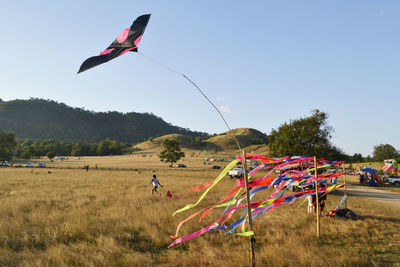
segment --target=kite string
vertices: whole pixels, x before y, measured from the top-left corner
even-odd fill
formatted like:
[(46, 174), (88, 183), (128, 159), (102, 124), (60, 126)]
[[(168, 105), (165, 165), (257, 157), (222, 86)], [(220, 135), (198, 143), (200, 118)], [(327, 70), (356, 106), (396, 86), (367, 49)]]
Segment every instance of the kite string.
[(199, 87), (187, 76), (185, 74), (181, 73), (162, 63), (158, 61), (139, 52), (136, 52), (140, 55), (161, 66), (169, 70), (170, 71), (182, 76), (194, 86), (203, 96), (212, 106), (217, 112), (224, 122), (227, 127), (229, 131), (229, 133), (233, 138), (240, 151), (241, 147), (234, 133), (226, 120), (220, 111), (215, 105)]
[(154, 63), (155, 63), (179, 75), (183, 75), (183, 74), (162, 63), (150, 57), (143, 54), (138, 51), (137, 52), (138, 54), (151, 61)]

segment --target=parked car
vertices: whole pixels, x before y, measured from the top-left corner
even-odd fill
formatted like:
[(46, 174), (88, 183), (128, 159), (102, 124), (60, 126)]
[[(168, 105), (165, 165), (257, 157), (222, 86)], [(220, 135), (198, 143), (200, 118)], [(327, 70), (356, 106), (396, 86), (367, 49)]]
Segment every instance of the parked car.
[(221, 166), (215, 165), (211, 166), (212, 169), (221, 169)]
[(35, 166), (31, 163), (33, 162), (27, 162), (25, 165), (26, 168), (32, 168)]
[(46, 168), (45, 163), (37, 163), (37, 166), (35, 167), (40, 168), (45, 168), (45, 166)]
[(239, 167), (235, 168), (229, 171), (228, 174), (231, 178), (239, 178), (243, 177), (244, 173), (243, 168)]
[(384, 177), (384, 182), (386, 182), (396, 186), (400, 186), (400, 176), (398, 175), (389, 175), (391, 176)]
[(186, 168), (187, 166), (183, 164), (177, 164), (177, 167), (180, 168)]
[(8, 167), (9, 165), (7, 161), (2, 162), (0, 163), (0, 167)]

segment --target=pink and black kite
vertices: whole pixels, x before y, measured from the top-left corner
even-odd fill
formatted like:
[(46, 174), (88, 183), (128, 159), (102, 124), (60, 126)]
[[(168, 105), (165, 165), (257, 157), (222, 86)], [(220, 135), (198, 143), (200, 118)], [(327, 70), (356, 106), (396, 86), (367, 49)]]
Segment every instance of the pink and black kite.
[(94, 67), (109, 61), (130, 51), (133, 52), (137, 52), (137, 48), (140, 41), (145, 30), (151, 15), (147, 14), (139, 17), (134, 21), (130, 28), (125, 29), (107, 49), (101, 52), (99, 56), (94, 56), (89, 58), (83, 62), (78, 72), (80, 73)]

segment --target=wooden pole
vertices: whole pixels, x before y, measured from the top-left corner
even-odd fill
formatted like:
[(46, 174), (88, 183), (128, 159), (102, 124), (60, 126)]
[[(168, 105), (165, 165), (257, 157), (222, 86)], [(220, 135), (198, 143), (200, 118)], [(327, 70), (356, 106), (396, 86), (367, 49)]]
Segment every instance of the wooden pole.
[[(247, 208), (249, 224), (250, 231), (253, 231), (252, 217), (251, 212), (251, 207), (248, 182), (247, 168), (246, 153), (243, 149), (242, 154), (242, 161), (244, 174), (246, 189)], [(254, 248), (255, 238), (253, 233), (250, 238), (251, 258), (252, 265), (251, 266), (255, 267), (255, 253)]]
[(319, 203), (318, 186), (318, 182), (317, 165), (317, 161), (316, 156), (314, 156), (314, 160), (315, 174), (315, 190), (316, 200), (315, 205), (316, 205), (317, 223), (317, 238), (321, 237), (320, 236), (320, 220)]
[[(343, 164), (344, 181), (344, 194), (347, 195), (347, 191), (346, 178), (346, 172), (344, 163)], [(345, 205), (346, 210), (347, 208), (347, 200), (346, 198)]]

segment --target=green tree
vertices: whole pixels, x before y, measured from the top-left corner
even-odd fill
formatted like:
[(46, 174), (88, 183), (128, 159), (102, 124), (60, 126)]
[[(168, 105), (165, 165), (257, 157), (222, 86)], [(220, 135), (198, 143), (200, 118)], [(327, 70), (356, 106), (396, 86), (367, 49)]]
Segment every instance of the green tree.
[(28, 149), (27, 149), (23, 151), (21, 155), (22, 158), (25, 159), (30, 159), (32, 158), (32, 154), (30, 150)]
[(185, 157), (185, 153), (181, 151), (179, 143), (175, 140), (171, 139), (164, 139), (163, 144), (164, 150), (159, 154), (160, 159), (164, 159), (166, 163), (170, 163), (169, 167), (172, 167), (173, 163), (175, 163), (183, 157)]
[(327, 125), (327, 121), (328, 115), (325, 113), (318, 110), (314, 110), (311, 115), (311, 116), (293, 120), (280, 126), (277, 130), (273, 129), (269, 137), (269, 147), (271, 156), (283, 156), (287, 155), (292, 156), (298, 155), (315, 156), (331, 159), (345, 159), (346, 155), (338, 148), (331, 144), (331, 135), (333, 128)]
[(112, 140), (110, 144), (110, 148), (109, 146), (110, 152), (113, 156), (114, 155), (122, 154), (122, 145), (118, 142), (114, 140)]
[(364, 158), (364, 162), (368, 163), (366, 162), (372, 162), (372, 159), (370, 155), (369, 155)]
[(96, 154), (92, 154), (91, 148), (91, 144), (86, 142), (85, 143), (81, 143), (80, 146), (82, 156), (87, 156), (94, 155)]
[(16, 148), (17, 144), (15, 140), (15, 134), (11, 132), (7, 132), (0, 130), (0, 160), (5, 161), (11, 160), (13, 154)]
[(71, 155), (72, 156), (83, 156), (82, 145), (79, 143), (74, 143), (72, 148)]
[(54, 153), (51, 151), (49, 151), (46, 155), (50, 160), (51, 161), (53, 162), (53, 158), (55, 157)]
[(399, 159), (400, 157), (400, 152), (395, 149), (392, 145), (388, 144), (382, 144), (374, 146), (373, 151), (373, 159), (377, 161), (383, 161), (386, 159)]
[(350, 161), (354, 163), (359, 163), (363, 162), (364, 159), (363, 158), (362, 154), (359, 153), (355, 153), (354, 155), (350, 157)]
[(90, 147), (90, 155), (98, 155), (97, 150), (98, 152), (98, 145), (97, 143), (93, 143), (89, 145)]
[(110, 147), (111, 145), (111, 140), (110, 138), (106, 138), (106, 139), (100, 142), (97, 148), (97, 154), (102, 156), (106, 155), (110, 155), (111, 153)]
[(33, 145), (31, 145), (27, 147), (26, 146), (23, 152), (21, 153), (21, 157), (24, 159), (30, 159), (36, 155), (35, 149)]

